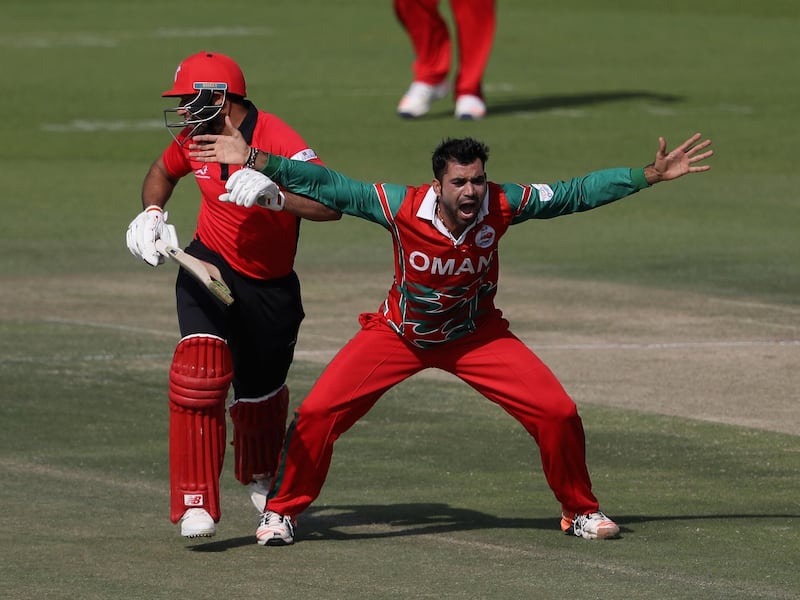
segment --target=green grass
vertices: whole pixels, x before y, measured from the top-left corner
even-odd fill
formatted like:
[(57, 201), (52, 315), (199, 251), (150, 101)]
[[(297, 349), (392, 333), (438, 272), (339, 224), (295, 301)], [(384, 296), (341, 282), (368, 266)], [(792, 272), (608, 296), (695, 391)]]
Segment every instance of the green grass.
[[(499, 1), (498, 36), (485, 81), (490, 117), (478, 123), (456, 122), (446, 101), (419, 122), (397, 120), (393, 110), (410, 77), (411, 48), (386, 1), (195, 2), (188, 9), (153, 1), (6, 2), (0, 9), (0, 65), (4, 79), (0, 190), (0, 479), (0, 579), (4, 597), (20, 599), (228, 597), (375, 598), (800, 598), (797, 483), (800, 470), (797, 436), (582, 403), (591, 472), (602, 504), (624, 529), (621, 541), (589, 543), (558, 534), (556, 504), (542, 477), (536, 449), (513, 420), (460, 384), (417, 378), (396, 388), (340, 442), (324, 493), (301, 520), (299, 544), (279, 551), (255, 546), (253, 509), (226, 466), (220, 534), (210, 542), (187, 542), (168, 521), (166, 373), (176, 335), (171, 293), (174, 270), (147, 270), (125, 250), (124, 229), (139, 210), (140, 185), (148, 166), (170, 139), (162, 124), (163, 92), (180, 58), (207, 47), (238, 58), (257, 106), (280, 115), (304, 135), (328, 164), (358, 178), (412, 184), (430, 180), (429, 153), (442, 137), (473, 135), (490, 144), (488, 172), (495, 181), (549, 182), (607, 166), (642, 165), (653, 159), (659, 134), (673, 145), (697, 130), (714, 139), (713, 171), (654, 188), (603, 210), (514, 228), (504, 240), (504, 273), (518, 278), (610, 283), (641, 291), (680, 290), (725, 306), (722, 300), (770, 306), (784, 318), (763, 328), (797, 344), (800, 297), (800, 179), (796, 165), (800, 5), (793, 0), (648, 4), (631, 0)], [(313, 285), (313, 273), (361, 274), (364, 285), (347, 291), (354, 303), (389, 282), (390, 242), (382, 229), (346, 218), (335, 224), (305, 224), (298, 259), (300, 275), (310, 274), (311, 305), (342, 303), (339, 319), (355, 325), (355, 309)], [(183, 242), (191, 236), (198, 198), (192, 183), (180, 185), (168, 208)], [(323, 366), (298, 359), (289, 379), (295, 403), (301, 400)], [(779, 351), (756, 351), (731, 390), (766, 374)], [(601, 382), (623, 395), (627, 386), (625, 364), (604, 375)], [(785, 389), (800, 389), (796, 370), (786, 371)], [(568, 330), (570, 314), (544, 331)], [(703, 405), (703, 380), (697, 380), (697, 405)]]
[[(287, 550), (264, 549), (253, 544), (253, 512), (243, 492), (226, 471), (223, 481), (223, 519), (217, 539), (190, 543), (178, 537), (166, 518), (166, 407), (158, 398), (164, 377), (142, 381), (131, 369), (140, 351), (133, 338), (123, 351), (96, 362), (89, 377), (65, 384), (63, 370), (76, 364), (63, 349), (54, 349), (52, 369), (37, 375), (38, 402), (24, 406), (2, 404), (2, 419), (21, 433), (2, 442), (4, 561), (5, 588), (14, 598), (165, 598), (190, 592), (251, 595), (268, 584), (271, 593), (323, 598), (362, 597), (595, 597), (636, 592), (636, 597), (794, 598), (799, 581), (794, 527), (798, 518), (794, 486), (798, 474), (796, 437), (672, 418), (591, 407), (585, 408), (588, 453), (598, 494), (612, 507), (624, 534), (616, 542), (590, 543), (560, 535), (557, 529), (557, 507), (541, 475), (535, 449), (523, 431), (501, 411), (455, 383), (437, 384), (433, 403), (430, 382), (412, 380), (396, 388), (338, 444), (336, 459), (323, 495), (300, 521), (301, 541)], [(319, 369), (301, 362), (294, 368), (295, 392), (305, 391)], [(150, 350), (169, 355), (166, 342)], [(3, 377), (14, 371), (4, 364)]]

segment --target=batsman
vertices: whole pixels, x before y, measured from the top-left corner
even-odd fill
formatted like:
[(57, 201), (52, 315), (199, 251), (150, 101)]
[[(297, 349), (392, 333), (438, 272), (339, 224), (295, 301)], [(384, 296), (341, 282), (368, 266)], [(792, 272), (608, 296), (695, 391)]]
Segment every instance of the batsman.
[[(544, 362), (514, 334), (494, 302), (499, 280), (499, 242), (509, 228), (533, 219), (546, 219), (601, 207), (662, 182), (710, 169), (703, 161), (712, 155), (709, 142), (696, 133), (668, 153), (665, 140), (660, 137), (654, 162), (640, 168), (609, 168), (555, 183), (493, 183), (486, 178), (487, 146), (471, 138), (445, 140), (432, 152), (432, 183), (418, 186), (359, 182), (325, 167), (292, 161), (267, 153), (256, 153), (255, 168), (238, 171), (227, 183), (220, 200), (242, 206), (266, 205), (279, 212), (294, 210), (295, 203), (308, 196), (343, 213), (366, 219), (386, 229), (395, 245), (393, 279), (386, 298), (377, 310), (360, 315), (360, 329), (332, 360), (300, 406), (289, 429), (280, 466), (255, 538), (261, 545), (284, 545), (294, 543), (296, 519), (318, 496), (327, 476), (336, 440), (368, 412), (387, 390), (424, 369), (437, 368), (455, 375), (517, 420), (539, 446), (541, 466), (559, 505), (563, 532), (586, 539), (617, 537), (621, 529), (600, 509), (585, 461), (585, 433), (576, 405)], [(194, 140), (192, 156), (197, 160), (243, 163), (255, 153), (234, 129), (226, 128), (225, 135), (200, 135)]]
[(226, 446), (226, 400), (232, 383), (233, 399), (228, 411), (233, 425), (234, 475), (246, 487), (256, 508), (262, 512), (285, 434), (289, 397), (286, 379), (304, 312), (294, 263), (301, 218), (321, 220), (340, 219), (339, 212), (311, 200), (293, 214), (260, 209), (255, 211), (217, 201), (229, 178), (243, 167), (238, 164), (209, 164), (191, 159), (188, 144), (197, 134), (221, 132), (227, 121), (248, 142), (295, 161), (322, 162), (298, 133), (276, 116), (260, 110), (247, 98), (245, 78), (236, 62), (224, 54), (203, 51), (188, 57), (177, 66), (172, 86), (161, 96), (178, 99), (178, 106), (164, 109), (164, 121), (174, 139), (152, 164), (143, 182), (141, 196), (143, 210), (128, 226), (127, 243), (130, 252), (154, 268), (165, 261), (156, 248), (156, 240), (162, 239), (170, 246), (178, 246), (177, 235), (164, 209), (180, 179), (192, 175), (201, 193), (196, 229), (185, 252), (213, 266), (230, 289), (235, 301), (227, 307), (184, 269), (178, 271), (175, 288), (180, 336), (169, 371), (169, 449), (171, 521), (180, 525), (183, 537), (213, 537), (221, 515), (219, 483)]

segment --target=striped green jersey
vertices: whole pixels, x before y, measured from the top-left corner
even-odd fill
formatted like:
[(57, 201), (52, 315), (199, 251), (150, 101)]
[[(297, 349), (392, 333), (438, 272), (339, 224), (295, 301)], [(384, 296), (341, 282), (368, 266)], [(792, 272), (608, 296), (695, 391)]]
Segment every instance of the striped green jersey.
[(619, 168), (596, 171), (581, 177), (550, 184), (489, 183), (478, 217), (457, 241), (436, 223), (435, 210), (437, 199), (430, 184), (415, 187), (384, 183), (367, 183), (354, 180), (328, 168), (271, 155), (263, 172), (289, 191), (310, 197), (340, 212), (380, 224), (391, 233), (394, 249), (394, 281), (379, 311), (386, 324), (410, 343), (422, 349), (466, 336), (501, 314), (494, 304), (499, 274), (498, 243), (509, 227), (530, 219), (544, 219), (593, 209), (632, 194), (648, 186), (642, 169)]

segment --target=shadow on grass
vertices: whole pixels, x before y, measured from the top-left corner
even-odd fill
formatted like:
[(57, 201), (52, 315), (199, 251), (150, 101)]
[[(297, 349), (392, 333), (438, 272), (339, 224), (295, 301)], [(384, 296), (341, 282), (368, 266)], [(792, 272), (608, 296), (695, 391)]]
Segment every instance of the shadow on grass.
[[(474, 510), (457, 508), (444, 504), (418, 504), (332, 506), (312, 507), (301, 516), (298, 527), (298, 542), (321, 540), (349, 540), (374, 539), (439, 534), (461, 531), (493, 529), (530, 529), (559, 531), (559, 515), (545, 518), (500, 518)], [(800, 519), (800, 514), (735, 513), (730, 514), (644, 515), (613, 516), (623, 534), (635, 532), (635, 525), (649, 522), (727, 520), (778, 519)], [(198, 552), (220, 552), (239, 547), (252, 545), (256, 540), (253, 535), (189, 546), (190, 550)]]
[[(489, 99), (488, 117), (497, 115), (521, 112), (541, 112), (559, 109), (576, 109), (582, 107), (632, 100), (644, 100), (662, 104), (682, 102), (684, 98), (676, 95), (637, 90), (622, 90), (603, 92), (589, 92), (578, 94), (568, 94), (523, 98), (507, 98)], [(440, 109), (429, 113), (429, 118), (436, 119), (452, 118), (452, 112), (449, 108), (445, 113)]]
[[(306, 540), (317, 539), (348, 539), (387, 538), (486, 529), (546, 529), (558, 531), (558, 517), (536, 519), (520, 518), (499, 518), (489, 514), (473, 510), (458, 508), (445, 504), (416, 504), (370, 505), (312, 507), (300, 518), (301, 538)], [(347, 527), (349, 531), (339, 531)]]
[(614, 521), (619, 525), (622, 532), (628, 531), (629, 532), (634, 531), (625, 526), (643, 523), (654, 522), (685, 521), (700, 521), (745, 520), (768, 519), (796, 519), (800, 518), (800, 514), (774, 513), (735, 513), (731, 514), (696, 514), (674, 515), (635, 515), (621, 516), (617, 515), (613, 517)]

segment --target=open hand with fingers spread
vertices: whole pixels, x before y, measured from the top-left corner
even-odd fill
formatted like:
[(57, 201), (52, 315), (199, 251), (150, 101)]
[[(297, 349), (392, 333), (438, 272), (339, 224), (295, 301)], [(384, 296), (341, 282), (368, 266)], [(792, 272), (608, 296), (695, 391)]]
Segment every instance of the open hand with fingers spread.
[(701, 133), (696, 133), (670, 152), (666, 153), (666, 141), (664, 137), (659, 137), (659, 146), (654, 163), (645, 167), (644, 172), (648, 183), (652, 185), (659, 182), (675, 179), (689, 173), (705, 172), (711, 169), (710, 165), (697, 165), (697, 163), (713, 156), (713, 150), (704, 150), (711, 145), (711, 139), (706, 139), (698, 143), (702, 137)]
[(226, 116), (222, 135), (206, 134), (194, 136), (189, 147), (189, 157), (200, 162), (215, 162), (235, 165), (239, 164), (244, 165), (249, 157), (250, 148), (238, 128), (233, 126), (230, 117)]

